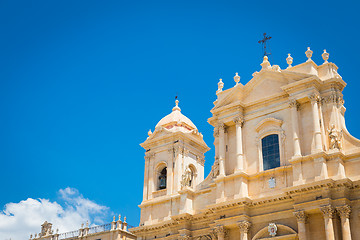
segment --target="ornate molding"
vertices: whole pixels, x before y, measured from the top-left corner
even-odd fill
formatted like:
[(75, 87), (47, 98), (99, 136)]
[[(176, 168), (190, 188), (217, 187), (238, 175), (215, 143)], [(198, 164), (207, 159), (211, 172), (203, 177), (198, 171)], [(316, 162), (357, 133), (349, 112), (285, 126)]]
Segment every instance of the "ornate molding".
[(349, 218), (351, 213), (351, 207), (348, 205), (342, 205), (344, 206), (336, 207), (336, 209), (339, 214), (341, 218)]
[(299, 211), (297, 211), (293, 213), (299, 223), (300, 222), (305, 223), (307, 219), (307, 215), (306, 215), (305, 211), (301, 210)]
[(247, 233), (249, 232), (251, 225), (252, 224), (248, 221), (242, 221), (238, 223), (238, 227), (240, 228), (240, 232)]
[(320, 209), (322, 213), (325, 218), (333, 218), (335, 212), (334, 208), (330, 205), (326, 205), (328, 206), (324, 206), (320, 208)]

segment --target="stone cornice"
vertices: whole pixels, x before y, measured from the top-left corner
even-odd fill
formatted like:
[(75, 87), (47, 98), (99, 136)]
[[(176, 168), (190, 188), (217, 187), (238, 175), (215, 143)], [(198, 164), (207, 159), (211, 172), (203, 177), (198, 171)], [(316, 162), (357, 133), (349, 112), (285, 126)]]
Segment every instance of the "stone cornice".
[[(195, 135), (191, 132), (187, 133), (181, 132), (171, 132), (167, 130), (162, 130), (168, 133), (166, 134), (158, 137), (154, 137), (150, 139), (148, 139), (144, 142), (139, 145), (145, 149), (149, 149), (161, 143), (163, 143), (163, 145), (166, 145), (173, 142), (175, 138), (176, 139), (181, 139), (184, 141), (188, 141), (194, 143), (197, 147), (195, 148), (199, 148), (204, 152), (208, 151), (210, 149), (206, 144), (203, 139), (203, 138), (196, 134)], [(157, 135), (157, 131), (156, 129), (152, 135)]]
[(353, 183), (350, 179), (346, 178), (347, 179), (342, 179), (336, 181), (332, 179), (327, 179), (320, 181), (316, 181), (309, 183), (297, 186), (290, 187), (283, 189), (284, 192), (289, 195), (300, 194), (305, 193), (303, 192), (318, 191), (319, 189), (326, 188), (336, 188), (343, 187), (351, 189), (354, 187)]

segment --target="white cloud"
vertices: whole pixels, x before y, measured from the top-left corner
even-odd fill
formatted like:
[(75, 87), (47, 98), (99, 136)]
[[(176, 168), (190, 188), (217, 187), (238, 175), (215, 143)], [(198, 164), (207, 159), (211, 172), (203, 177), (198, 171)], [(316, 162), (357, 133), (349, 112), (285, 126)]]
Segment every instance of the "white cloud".
[(0, 240), (5, 240), (9, 239), (16, 240), (28, 239), (30, 234), (39, 233), (41, 225), (44, 221), (52, 222), (54, 231), (57, 227), (60, 232), (64, 232), (76, 230), (84, 223), (88, 220), (93, 224), (103, 224), (103, 221), (109, 211), (108, 207), (100, 205), (90, 200), (85, 198), (79, 193), (77, 189), (68, 187), (64, 189), (59, 190), (60, 199), (63, 204), (61, 205), (55, 201), (52, 202), (46, 199), (35, 199), (29, 198), (18, 203), (9, 203), (5, 205), (3, 210), (0, 214)]

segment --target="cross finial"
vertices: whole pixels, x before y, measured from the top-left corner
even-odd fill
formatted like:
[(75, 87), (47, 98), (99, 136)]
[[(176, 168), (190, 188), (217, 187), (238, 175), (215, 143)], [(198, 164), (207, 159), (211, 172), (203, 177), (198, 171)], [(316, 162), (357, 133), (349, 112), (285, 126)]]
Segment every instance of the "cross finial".
[(263, 35), (263, 39), (259, 40), (258, 43), (262, 44), (263, 48), (263, 56), (267, 56), (271, 54), (270, 52), (267, 52), (267, 41), (268, 41), (272, 38), (271, 36), (267, 36), (265, 32)]
[(176, 95), (175, 100), (176, 98), (175, 103), (175, 107), (171, 110), (173, 111), (177, 111), (175, 110), (181, 111), (181, 110), (178, 106), (179, 100), (176, 99), (178, 98)]

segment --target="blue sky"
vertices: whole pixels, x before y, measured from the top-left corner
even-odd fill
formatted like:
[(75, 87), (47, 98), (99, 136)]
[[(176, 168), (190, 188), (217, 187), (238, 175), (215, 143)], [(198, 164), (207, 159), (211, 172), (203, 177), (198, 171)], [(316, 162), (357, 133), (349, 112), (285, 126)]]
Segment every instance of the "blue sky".
[(355, 1), (132, 1), (0, 1), (0, 159), (1, 163), (0, 186), (0, 206), (29, 199), (47, 199), (61, 203), (60, 190), (68, 188), (76, 189), (83, 197), (108, 208), (109, 214), (103, 221), (112, 221), (111, 213), (127, 215), (129, 224), (138, 225), (140, 214), (138, 206), (142, 199), (144, 150), (138, 145), (145, 140), (149, 129), (153, 130), (157, 122), (172, 110), (175, 95), (179, 96), (181, 111), (189, 117), (203, 134), (206, 142), (211, 149), (206, 155), (206, 175), (214, 162), (213, 129), (207, 122), (215, 99), (218, 79), (223, 78), (225, 89), (234, 86), (233, 75), (238, 71), (243, 84), (249, 81), (253, 72), (259, 71), (262, 58), (261, 46), (257, 42), (265, 31), (273, 37), (270, 42), (271, 52), (270, 62), (286, 69), (286, 53), (292, 53), (295, 65), (306, 61), (305, 52), (308, 45), (314, 52), (313, 58), (319, 65), (323, 62), (321, 55), (324, 48), (330, 53), (330, 61), (338, 65), (340, 74), (348, 84), (344, 92), (347, 126), (349, 131), (356, 137), (360, 137), (360, 130), (357, 125), (360, 107), (356, 98), (360, 87), (358, 72), (359, 52), (358, 41), (360, 34), (358, 30), (360, 3)]

